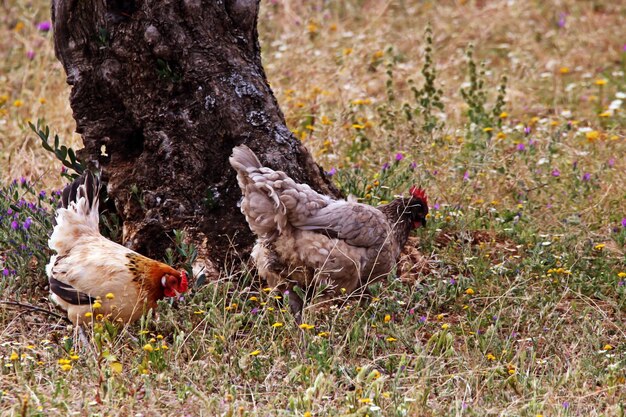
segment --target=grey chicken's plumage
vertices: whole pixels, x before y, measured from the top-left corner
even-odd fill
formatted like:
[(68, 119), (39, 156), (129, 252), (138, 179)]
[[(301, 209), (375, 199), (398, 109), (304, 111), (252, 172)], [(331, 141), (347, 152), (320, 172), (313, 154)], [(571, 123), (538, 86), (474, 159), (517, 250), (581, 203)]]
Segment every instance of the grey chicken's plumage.
[(245, 145), (234, 147), (230, 162), (237, 173), (237, 179), (243, 195), (241, 210), (254, 234), (258, 237), (252, 256), (260, 275), (267, 280), (269, 285), (282, 290), (290, 290), (290, 305), (297, 315), (302, 307), (302, 300), (292, 290), (297, 285), (306, 290), (322, 285), (326, 288), (322, 299), (332, 298), (341, 293), (351, 293), (385, 277), (393, 268), (416, 221), (424, 223), (428, 209), (425, 197), (399, 198), (387, 205), (376, 208), (368, 205), (341, 199), (336, 200), (318, 193), (305, 184), (298, 184), (283, 172), (264, 167), (253, 152)]

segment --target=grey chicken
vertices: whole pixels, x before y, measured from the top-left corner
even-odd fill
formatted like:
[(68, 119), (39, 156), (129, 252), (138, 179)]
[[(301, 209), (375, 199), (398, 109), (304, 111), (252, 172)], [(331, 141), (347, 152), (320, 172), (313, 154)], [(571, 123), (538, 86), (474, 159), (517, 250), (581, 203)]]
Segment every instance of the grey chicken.
[(234, 147), (230, 163), (237, 173), (237, 179), (243, 195), (241, 210), (257, 240), (251, 255), (261, 277), (266, 279), (269, 285), (282, 291), (289, 290), (289, 304), (297, 319), (301, 319), (303, 300), (293, 289), (297, 286), (310, 294), (315, 288), (323, 289), (321, 299), (326, 301), (342, 294), (350, 294), (358, 290), (366, 290), (368, 285), (386, 277), (395, 265), (411, 231), (420, 226), (425, 226), (428, 212), (427, 198), (424, 191), (413, 186), (410, 191), (411, 197), (397, 198), (388, 204), (377, 207), (341, 199), (335, 199), (318, 193), (306, 184), (298, 184), (283, 172), (264, 167), (254, 153), (245, 145)]

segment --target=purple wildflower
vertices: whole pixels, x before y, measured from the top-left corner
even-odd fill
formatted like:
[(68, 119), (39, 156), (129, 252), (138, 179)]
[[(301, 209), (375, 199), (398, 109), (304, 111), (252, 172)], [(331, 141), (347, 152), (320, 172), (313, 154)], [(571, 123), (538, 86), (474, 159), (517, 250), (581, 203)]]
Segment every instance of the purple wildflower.
[(51, 25), (50, 21), (43, 21), (39, 23), (38, 22), (37, 29), (43, 32), (47, 32), (51, 29)]
[(398, 162), (402, 160), (403, 158), (404, 160), (404, 157), (402, 153), (397, 153), (395, 156), (395, 160)]
[(289, 290), (285, 290), (283, 294), (283, 295), (288, 296), (290, 294)]
[(530, 139), (528, 144), (530, 145), (528, 146), (534, 147), (536, 145), (536, 141), (534, 139)]
[(332, 176), (336, 174), (337, 171), (336, 168), (332, 167), (334, 168), (329, 169), (331, 170), (327, 172), (328, 177), (329, 176)]
[(417, 162), (411, 162), (410, 167), (411, 170), (414, 170), (415, 169), (417, 164), (415, 163)]
[(21, 177), (20, 180), (20, 185), (24, 186), (27, 182), (26, 178), (25, 177)]
[(390, 165), (387, 161), (382, 167), (382, 171), (387, 171), (385, 170), (389, 169)]
[(566, 409), (569, 408), (570, 404), (568, 401), (564, 401), (562, 405), (564, 406), (562, 407)]
[(433, 170), (432, 173), (433, 176), (436, 176), (438, 174), (438, 170)]
[(425, 323), (427, 320), (426, 316), (420, 316), (419, 320), (421, 323)]
[(626, 228), (626, 217), (621, 220), (621, 224), (623, 228)]
[(524, 134), (527, 136), (531, 133), (532, 129), (530, 126), (526, 126), (524, 129)]
[(517, 146), (517, 150), (521, 152), (525, 151), (526, 149), (525, 145), (523, 143), (519, 143)]
[(13, 210), (10, 208), (8, 208), (7, 211), (7, 215), (11, 215), (13, 214)]
[(258, 313), (259, 312), (259, 308), (257, 307), (255, 307), (249, 312), (254, 315)]
[(32, 223), (32, 219), (29, 217), (24, 221), (23, 226), (23, 228), (26, 230), (28, 230), (30, 227)]
[(439, 203), (435, 203), (433, 207), (434, 210), (438, 210), (440, 209), (440, 205)]
[(589, 181), (591, 177), (591, 174), (587, 172), (583, 174), (582, 179), (584, 181)]
[(449, 284), (451, 285), (455, 285), (457, 282), (454, 278), (450, 278), (449, 280)]
[(45, 198), (46, 194), (46, 193), (43, 189), (41, 192), (40, 190), (39, 197), (41, 199)]
[(26, 53), (26, 55), (29, 60), (33, 60), (35, 56), (35, 52), (32, 50), (28, 50)]
[(565, 27), (567, 14), (562, 12), (562, 13), (559, 14), (559, 18), (557, 23), (560, 28), (561, 28)]
[(612, 168), (615, 164), (615, 160), (614, 158), (610, 158), (608, 162), (608, 166)]
[(2, 275), (5, 276), (5, 277), (9, 275), (9, 270), (6, 268), (5, 267), (2, 271)]
[(463, 178), (464, 181), (468, 181), (470, 177), (469, 175), (469, 171), (465, 171)]
[(560, 176), (560, 172), (556, 167), (551, 173), (552, 176), (554, 177), (558, 177)]
[(12, 221), (11, 225), (11, 229), (16, 230), (19, 228), (19, 222), (18, 222), (14, 220), (15, 221)]
[(625, 285), (625, 281), (622, 280), (618, 282), (618, 286), (623, 286)]

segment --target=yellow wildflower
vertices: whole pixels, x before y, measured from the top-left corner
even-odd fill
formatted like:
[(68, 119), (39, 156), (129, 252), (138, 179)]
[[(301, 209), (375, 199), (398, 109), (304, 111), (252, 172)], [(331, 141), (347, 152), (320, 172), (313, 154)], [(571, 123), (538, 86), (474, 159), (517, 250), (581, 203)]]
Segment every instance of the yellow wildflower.
[(90, 318), (94, 315), (90, 312), (86, 312), (84, 315), (85, 318)]
[(391, 321), (391, 316), (388, 314), (384, 316), (384, 322), (387, 323)]
[(321, 119), (321, 124), (326, 125), (331, 125), (332, 123), (332, 121), (326, 116), (322, 116)]
[(594, 247), (595, 250), (602, 250), (606, 245), (607, 244), (599, 243), (601, 244), (596, 244)]
[(586, 139), (591, 142), (596, 140), (599, 139), (600, 135), (600, 132), (594, 130), (592, 131), (586, 132)]
[(502, 112), (499, 116), (499, 118), (504, 119), (506, 119), (508, 117), (508, 113), (506, 112)]
[(317, 334), (318, 337), (328, 337), (329, 335), (329, 333), (325, 331), (322, 331)]
[(256, 356), (260, 354), (261, 352), (261, 350), (257, 350), (259, 349), (255, 350), (249, 353), (250, 356)]
[(18, 99), (13, 102), (13, 106), (18, 108), (22, 106), (23, 105), (23, 101), (19, 99)]
[(98, 309), (102, 307), (101, 303), (97, 301), (95, 302), (94, 302), (92, 306), (94, 310), (95, 309)]
[(616, 275), (620, 278), (626, 278), (626, 272), (620, 272)]
[(41, 96), (38, 100), (41, 105), (42, 103), (42, 105), (46, 103), (46, 99), (42, 97)]
[(564, 66), (559, 69), (559, 72), (562, 74), (567, 74), (571, 71), (570, 70), (569, 68)]
[(601, 113), (600, 112), (599, 117), (606, 118), (611, 117), (611, 115), (612, 115), (610, 111), (606, 111)]
[(486, 356), (487, 360), (491, 361), (495, 361), (496, 357), (491, 353), (488, 353)]
[(359, 398), (358, 402), (364, 404), (368, 404), (372, 402), (372, 399), (370, 398)]
[(20, 21), (21, 22), (17, 22), (14, 28), (14, 31), (17, 32), (22, 31), (25, 26), (25, 24), (24, 23)]
[(306, 411), (303, 415), (303, 417), (312, 417), (312, 413), (310, 411)]
[(10, 360), (13, 361), (17, 361), (19, 359), (19, 355), (14, 351), (13, 350), (10, 356)]
[(497, 132), (499, 133), (495, 136), (499, 139), (504, 139), (506, 138), (506, 134), (503, 132)]
[(594, 83), (599, 86), (601, 86), (606, 85), (608, 81), (605, 79), (596, 79)]
[(105, 298), (110, 300), (114, 299), (114, 294), (112, 293), (107, 293), (105, 296)]
[(353, 49), (351, 48), (344, 48), (342, 52), (343, 52), (343, 55), (350, 55), (353, 51)]
[(272, 324), (272, 327), (277, 328), (282, 327), (285, 325), (281, 322), (274, 322), (276, 323)]
[(121, 373), (123, 369), (123, 365), (119, 362), (111, 362), (110, 365), (110, 367), (113, 373), (120, 374), (122, 374)]
[(319, 28), (318, 27), (315, 23), (312, 22), (307, 25), (307, 29), (309, 33), (313, 34), (317, 32), (318, 32)]
[(147, 344), (143, 346), (143, 349), (144, 351), (149, 353), (154, 351), (154, 347), (150, 344)]
[(444, 331), (445, 330), (449, 329), (450, 325), (447, 323), (444, 323), (444, 325), (443, 323), (441, 327)]
[(259, 299), (255, 296), (253, 296), (249, 298), (249, 301), (256, 301)]
[(299, 325), (299, 328), (305, 330), (310, 330), (314, 328), (316, 326), (305, 323), (303, 323)]
[(397, 339), (393, 337), (388, 337), (387, 336), (386, 341), (390, 342), (394, 342), (398, 340)]
[(473, 295), (475, 292), (472, 288), (468, 288), (465, 290), (465, 294), (469, 295)]
[(483, 131), (488, 133), (489, 132), (493, 131), (493, 128), (491, 127), (486, 127), (482, 129), (484, 130)]
[(610, 351), (611, 350), (615, 348), (610, 344), (605, 344), (602, 350), (606, 351)]
[(361, 130), (365, 128), (365, 126), (361, 124), (352, 124), (352, 128), (356, 129), (357, 130)]
[(60, 367), (62, 371), (67, 372), (71, 370), (72, 369), (72, 365), (66, 364), (65, 364)]

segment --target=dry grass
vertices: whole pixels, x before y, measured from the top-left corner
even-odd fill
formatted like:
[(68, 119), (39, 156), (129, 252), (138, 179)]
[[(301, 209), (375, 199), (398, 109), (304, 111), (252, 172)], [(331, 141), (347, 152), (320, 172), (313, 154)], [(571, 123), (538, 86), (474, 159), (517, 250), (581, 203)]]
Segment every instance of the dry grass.
[[(54, 318), (0, 306), (0, 415), (297, 415), (459, 415), (584, 416), (624, 415), (626, 343), (625, 324), (626, 300), (625, 248), (626, 152), (624, 105), (615, 102), (626, 97), (624, 7), (617, 2), (425, 1), (264, 2), (259, 22), (266, 72), (290, 126), (328, 170), (338, 168), (337, 182), (348, 190), (356, 180), (368, 185), (359, 196), (374, 204), (414, 180), (427, 188), (432, 204), (431, 225), (414, 239), (400, 266), (401, 278), (374, 289), (376, 297), (368, 308), (348, 303), (330, 311), (304, 316), (314, 329), (299, 329), (271, 295), (259, 289), (255, 278), (244, 274), (233, 284), (234, 272), (193, 292), (182, 304), (160, 306), (158, 317), (119, 332), (95, 326), (91, 346), (74, 352), (74, 332)], [(7, 96), (0, 108), (0, 179), (3, 184), (25, 175), (37, 189), (58, 189), (60, 164), (44, 152), (25, 122), (42, 118), (70, 145), (78, 148), (63, 70), (54, 57), (50, 34), (37, 30), (36, 23), (48, 19), (48, 3), (38, 0), (29, 4), (4, 3), (0, 8), (0, 96)], [(410, 93), (408, 79), (423, 83), (424, 29), (429, 21), (433, 29), (433, 57), (445, 107), (445, 127), (429, 133), (423, 130), (419, 116), (408, 122), (401, 109), (404, 102), (419, 110)], [(464, 50), (473, 42), (476, 60), (486, 60), (485, 89), (491, 107), (502, 75), (508, 77), (505, 116), (472, 130), (460, 89), (468, 80)], [(44, 292), (18, 283), (42, 282), (41, 266), (28, 266), (31, 276), (11, 277), (23, 299), (49, 309)], [(0, 244), (0, 270), (5, 264), (10, 247)], [(412, 160), (418, 165), (405, 180), (400, 180)], [(360, 166), (356, 179), (343, 175)], [(380, 171), (384, 162), (391, 162), (392, 171)], [(405, 160), (393, 164), (397, 152), (402, 152)], [(2, 299), (11, 295), (4, 284)]]

